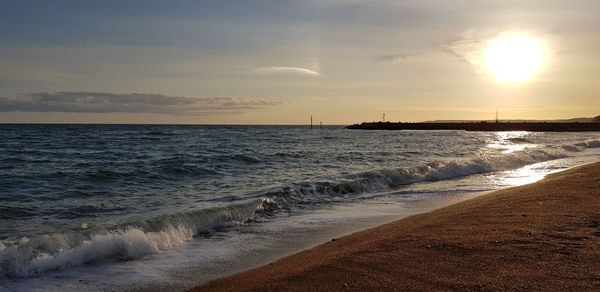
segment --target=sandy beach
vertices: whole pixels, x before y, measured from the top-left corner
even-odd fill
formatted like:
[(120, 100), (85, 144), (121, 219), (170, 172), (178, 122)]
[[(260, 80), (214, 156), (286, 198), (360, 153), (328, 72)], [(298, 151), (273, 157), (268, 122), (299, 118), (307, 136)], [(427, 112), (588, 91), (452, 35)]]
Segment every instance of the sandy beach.
[(289, 290), (459, 290), (463, 291), (514, 290), (567, 290), (576, 291), (600, 289), (600, 190), (600, 162), (549, 175), (537, 183), (499, 191), (427, 213), (413, 216), (375, 228), (349, 235), (282, 259), (268, 265), (229, 277), (214, 280), (191, 291)]

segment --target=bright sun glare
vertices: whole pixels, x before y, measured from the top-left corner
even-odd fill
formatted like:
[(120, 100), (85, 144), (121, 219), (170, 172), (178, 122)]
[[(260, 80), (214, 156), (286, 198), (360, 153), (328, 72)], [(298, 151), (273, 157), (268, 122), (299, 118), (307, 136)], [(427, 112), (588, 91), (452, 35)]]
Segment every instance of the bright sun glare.
[(504, 33), (499, 36), (489, 41), (484, 53), (484, 61), (491, 76), (500, 81), (511, 83), (522, 82), (526, 81), (531, 78), (534, 73), (540, 69), (544, 62), (546, 50), (542, 41), (521, 33)]

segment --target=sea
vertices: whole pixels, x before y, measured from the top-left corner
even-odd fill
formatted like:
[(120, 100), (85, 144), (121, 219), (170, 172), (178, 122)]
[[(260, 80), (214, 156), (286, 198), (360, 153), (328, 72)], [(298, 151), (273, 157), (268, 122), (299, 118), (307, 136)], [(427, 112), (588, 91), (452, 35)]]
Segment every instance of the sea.
[(350, 130), (340, 126), (309, 127), (304, 126), (178, 125), (91, 125), (1, 124), (0, 129), (0, 291), (72, 291), (183, 290), (213, 279), (263, 265), (285, 256), (332, 240), (340, 236), (478, 196), (496, 190), (536, 182), (547, 174), (600, 160), (600, 133), (424, 131), (380, 131)]

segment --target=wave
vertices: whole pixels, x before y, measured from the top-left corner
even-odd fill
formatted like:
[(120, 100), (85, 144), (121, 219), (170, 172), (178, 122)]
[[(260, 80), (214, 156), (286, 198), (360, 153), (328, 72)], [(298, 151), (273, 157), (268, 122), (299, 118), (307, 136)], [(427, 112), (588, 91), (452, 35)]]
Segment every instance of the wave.
[(221, 175), (220, 172), (202, 167), (181, 162), (169, 162), (163, 163), (153, 168), (143, 169), (137, 169), (126, 171), (109, 170), (105, 169), (89, 171), (85, 174), (86, 178), (93, 181), (109, 181), (132, 178), (163, 179), (177, 178), (183, 176), (200, 176)]
[(288, 209), (295, 205), (324, 203), (339, 200), (339, 197), (368, 192), (383, 191), (414, 183), (451, 179), (477, 174), (499, 171), (516, 168), (535, 163), (566, 157), (575, 152), (579, 152), (589, 148), (595, 148), (600, 147), (600, 141), (595, 140), (571, 145), (565, 145), (542, 148), (531, 148), (518, 152), (499, 155), (483, 155), (461, 159), (431, 163), (422, 166), (411, 168), (383, 169), (370, 171), (351, 175), (336, 181), (298, 183), (268, 191), (264, 195), (280, 205), (281, 209)]
[(253, 156), (241, 154), (235, 154), (230, 156), (229, 155), (229, 159), (245, 163), (250, 164), (254, 164), (263, 162), (261, 160)]
[(0, 163), (14, 163), (29, 162), (29, 160), (23, 158), (17, 157), (7, 157), (9, 158), (4, 158), (0, 159)]
[(0, 219), (8, 219), (16, 217), (14, 216), (22, 217), (34, 215), (36, 213), (30, 208), (23, 207), (7, 206), (0, 206)]
[(129, 177), (134, 175), (133, 173), (123, 172), (114, 171), (110, 170), (94, 170), (96, 171), (91, 171), (87, 173), (86, 174), (87, 178), (91, 179), (92, 180), (110, 180), (125, 177)]
[(159, 173), (166, 175), (218, 175), (222, 174), (217, 171), (196, 166), (192, 165), (182, 164), (165, 164), (160, 166)]
[(585, 147), (590, 148), (600, 148), (600, 140), (593, 140), (585, 142)]
[(175, 136), (178, 134), (174, 133), (170, 133), (159, 131), (151, 131), (149, 132), (143, 133), (143, 135), (154, 136)]
[[(166, 163), (157, 163), (157, 165), (150, 167), (142, 166), (138, 168), (132, 167), (128, 169), (109, 169), (106, 167), (103, 169), (93, 169), (80, 172), (69, 170), (68, 171), (47, 169), (50, 171), (43, 173), (15, 174), (12, 175), (13, 178), (21, 178), (25, 179), (29, 178), (40, 179), (63, 178), (79, 179), (92, 182), (103, 182), (126, 181), (138, 179), (145, 180), (176, 180), (182, 177), (203, 177), (224, 175), (220, 172), (209, 168), (202, 167), (198, 165), (179, 162), (168, 162)], [(75, 166), (83, 168), (94, 166), (91, 164), (83, 163), (79, 163)]]
[(11, 278), (32, 276), (47, 272), (85, 264), (112, 260), (113, 261), (133, 260), (151, 254), (156, 254), (160, 252), (183, 244), (199, 234), (217, 228), (245, 222), (253, 218), (255, 213), (270, 205), (269, 199), (258, 199), (232, 205), (206, 209), (197, 209), (160, 215), (148, 218), (141, 218), (125, 223), (127, 227), (110, 231), (97, 233), (86, 238), (79, 234), (56, 234), (40, 236), (31, 239), (24, 237), (7, 245), (0, 242), (0, 275)]
[(0, 243), (0, 277), (28, 277), (55, 270), (96, 262), (132, 260), (181, 245), (199, 235), (221, 227), (225, 227), (246, 222), (260, 216), (269, 217), (277, 213), (335, 202), (357, 199), (361, 194), (391, 190), (404, 185), (421, 182), (451, 179), (477, 174), (512, 169), (539, 162), (565, 157), (588, 148), (600, 148), (600, 140), (594, 140), (576, 144), (533, 148), (508, 154), (482, 155), (460, 159), (436, 162), (411, 168), (382, 169), (353, 174), (332, 181), (302, 182), (230, 198), (224, 198), (211, 202), (221, 206), (210, 208), (199, 208), (174, 211), (165, 211), (151, 215), (140, 215), (111, 226), (90, 227), (86, 234), (79, 233), (46, 235), (33, 238), (26, 238)]
[(513, 137), (511, 138), (507, 138), (506, 141), (508, 141), (519, 144), (532, 144), (536, 142), (532, 140), (527, 138), (521, 137)]

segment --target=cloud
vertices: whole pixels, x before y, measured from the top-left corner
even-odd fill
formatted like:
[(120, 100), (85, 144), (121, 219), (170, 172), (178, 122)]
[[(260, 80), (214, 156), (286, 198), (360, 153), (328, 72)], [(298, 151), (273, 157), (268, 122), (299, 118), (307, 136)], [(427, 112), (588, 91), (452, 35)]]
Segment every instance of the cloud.
[(470, 30), (463, 33), (456, 39), (444, 44), (440, 46), (441, 50), (454, 56), (457, 60), (465, 62), (471, 64), (478, 67), (481, 63), (483, 51), (486, 41), (489, 37), (485, 37), (477, 36), (473, 30)]
[(260, 99), (225, 97), (191, 97), (146, 93), (126, 93), (88, 92), (42, 92), (25, 94), (19, 98), (0, 98), (0, 112), (12, 112), (16, 111), (29, 112), (67, 112), (90, 113), (150, 113), (173, 114), (240, 113), (249, 110), (282, 104), (278, 101)]
[(278, 74), (301, 75), (314, 77), (317, 77), (321, 75), (319, 72), (304, 68), (300, 67), (263, 67), (261, 68), (257, 68), (251, 71), (258, 74)]
[(372, 60), (378, 62), (385, 62), (394, 63), (409, 59), (409, 58), (413, 56), (412, 54), (382, 54), (384, 55), (379, 55), (375, 56)]

